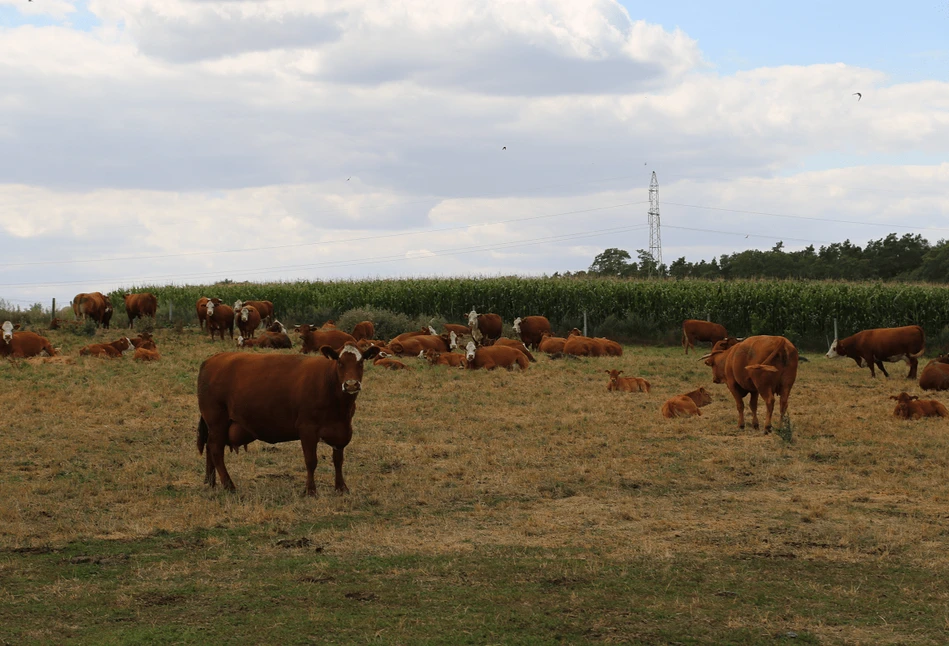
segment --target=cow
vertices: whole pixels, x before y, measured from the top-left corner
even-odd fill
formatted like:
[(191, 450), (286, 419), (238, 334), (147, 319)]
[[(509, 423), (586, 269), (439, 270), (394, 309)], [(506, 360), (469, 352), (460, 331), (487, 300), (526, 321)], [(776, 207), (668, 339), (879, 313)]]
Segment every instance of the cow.
[(433, 349), (439, 352), (449, 352), (457, 346), (457, 337), (452, 333), (444, 335), (421, 335), (407, 338), (400, 341), (395, 341), (389, 344), (390, 351), (397, 356), (417, 356), (429, 349)]
[(637, 377), (619, 377), (623, 370), (605, 370), (610, 377), (607, 389), (608, 391), (629, 392), (642, 392), (649, 393), (651, 388), (650, 384), (646, 379)]
[(197, 383), (198, 404), (200, 415), (197, 431), (197, 447), (200, 455), (207, 449), (205, 483), (214, 488), (218, 475), (225, 490), (235, 491), (235, 486), (226, 469), (224, 458), (225, 447), (235, 450), (256, 440), (273, 443), (300, 440), (307, 470), (306, 495), (315, 495), (314, 471), (317, 465), (317, 445), (321, 440), (332, 447), (335, 472), (335, 491), (348, 492), (342, 470), (345, 448), (352, 439), (352, 422), (357, 397), (362, 387), (364, 362), (376, 356), (380, 350), (373, 347), (363, 353), (349, 344), (340, 353), (328, 346), (320, 347), (320, 356), (313, 357), (296, 354), (249, 354), (234, 352), (219, 353), (206, 360), (200, 367)]
[(671, 419), (676, 417), (695, 416), (701, 416), (700, 407), (710, 404), (712, 400), (710, 395), (702, 386), (700, 388), (685, 394), (673, 397), (666, 401), (661, 408), (661, 413), (663, 417)]
[(137, 349), (142, 348), (152, 350), (158, 349), (151, 333), (144, 331), (139, 334), (138, 337), (132, 338), (130, 340), (134, 348)]
[(622, 346), (618, 342), (605, 338), (600, 337), (591, 339), (600, 346), (602, 356), (622, 356), (623, 352)]
[(335, 320), (329, 319), (321, 326), (317, 329), (320, 331), (329, 331), (338, 329)]
[(341, 352), (346, 344), (351, 344), (355, 348), (357, 341), (350, 335), (337, 329), (329, 330), (315, 329), (315, 326), (305, 324), (295, 327), (294, 331), (298, 332), (301, 336), (302, 342), (301, 353), (305, 354), (316, 353), (320, 353), (323, 346), (327, 346), (331, 348), (336, 352)]
[(265, 331), (269, 332), (287, 334), (287, 329), (280, 321), (276, 319), (266, 327)]
[(374, 346), (379, 347), (381, 351), (391, 356), (392, 353), (385, 341), (373, 339), (364, 339), (357, 342), (357, 349), (363, 352), (370, 347)]
[(949, 355), (941, 355), (937, 358), (932, 360), (925, 366), (920, 375), (919, 382), (920, 388), (924, 390), (949, 390)]
[(907, 392), (902, 392), (897, 396), (890, 396), (890, 399), (897, 400), (893, 415), (902, 419), (915, 420), (924, 417), (949, 417), (949, 410), (940, 402), (936, 400), (919, 400), (917, 395), (910, 396)]
[(277, 349), (292, 349), (292, 342), (289, 336), (285, 333), (265, 331), (255, 338), (246, 338), (239, 336), (237, 340), (237, 346), (243, 348), (248, 347), (253, 347)]
[(466, 325), (464, 325), (447, 323), (443, 325), (446, 334), (450, 334), (451, 332), (455, 332), (456, 336), (459, 338), (470, 335), (472, 330)]
[(503, 329), (502, 321), (499, 315), (491, 313), (483, 314), (478, 314), (473, 307), (472, 310), (468, 315), (468, 323), (472, 337), (477, 345), (489, 345), (491, 341), (495, 340), (501, 337)]
[(393, 370), (403, 370), (408, 369), (406, 365), (399, 361), (391, 358), (380, 350), (380, 356), (373, 361), (373, 366), (377, 366), (384, 369)]
[(548, 333), (543, 334), (538, 347), (540, 351), (550, 354), (562, 354), (564, 351), (564, 346), (567, 340), (566, 338), (560, 337), (555, 337)]
[(402, 333), (398, 335), (389, 341), (388, 346), (393, 343), (402, 341), (407, 338), (418, 336), (433, 335), (437, 335), (433, 328), (431, 326), (427, 326), (420, 329), (420, 330)]
[(219, 332), (222, 342), (224, 339), (224, 330), (228, 331), (231, 339), (233, 339), (234, 317), (234, 312), (232, 308), (222, 303), (216, 303), (215, 301), (220, 299), (211, 299), (207, 304), (207, 325), (212, 341), (214, 340), (215, 332)]
[(133, 323), (135, 318), (155, 317), (157, 310), (157, 297), (150, 293), (139, 293), (137, 294), (127, 294), (123, 296), (126, 311), (129, 321), (129, 329), (133, 328)]
[(780, 418), (785, 419), (787, 412), (789, 395), (796, 378), (799, 360), (797, 348), (783, 336), (751, 336), (725, 350), (720, 350), (706, 356), (706, 364), (713, 368), (714, 380), (717, 384), (724, 382), (735, 399), (739, 420), (739, 428), (744, 429), (744, 396), (749, 394), (753, 428), (758, 430), (757, 407), (759, 395), (764, 398), (767, 408), (765, 430), (766, 435), (772, 430), (772, 417), (776, 395), (781, 397)]
[(889, 376), (882, 362), (906, 361), (910, 368), (907, 378), (915, 379), (917, 375), (918, 359), (925, 351), (925, 334), (921, 326), (914, 325), (895, 328), (881, 328), (864, 330), (841, 340), (835, 339), (825, 357), (830, 358), (850, 357), (862, 368), (865, 361), (870, 367), (871, 377), (875, 378), (875, 365), (880, 368), (885, 377)]
[(26, 331), (13, 331), (20, 326), (15, 326), (9, 321), (4, 321), (0, 329), (1, 333), (0, 338), (0, 357), (9, 357), (14, 359), (32, 357), (44, 352), (50, 357), (57, 356), (57, 352), (52, 346), (48, 339), (32, 332)]
[(683, 321), (682, 327), (683, 333), (682, 344), (685, 349), (685, 353), (688, 354), (689, 349), (694, 347), (695, 341), (708, 342), (714, 344), (718, 341), (727, 337), (727, 332), (725, 327), (719, 324), (706, 321), (691, 319)]
[(271, 301), (263, 301), (253, 300), (243, 301), (239, 300), (235, 302), (234, 307), (235, 312), (239, 312), (243, 306), (252, 306), (257, 310), (262, 320), (268, 325), (274, 321), (274, 308)]
[(495, 346), (505, 346), (514, 348), (522, 352), (528, 358), (530, 362), (536, 362), (536, 360), (523, 342), (517, 339), (511, 339), (502, 337), (490, 345)]
[(374, 324), (370, 321), (362, 321), (354, 326), (353, 330), (351, 335), (358, 341), (366, 339), (373, 339), (375, 332)]
[[(196, 311), (199, 324), (199, 329), (204, 330), (207, 324), (207, 305), (212, 300), (207, 297), (200, 297), (196, 303)], [(218, 305), (221, 303), (220, 299), (216, 299)]]
[(112, 304), (109, 298), (100, 292), (94, 292), (92, 293), (82, 293), (75, 296), (73, 302), (73, 310), (77, 319), (81, 318), (84, 320), (89, 317), (96, 322), (97, 326), (101, 326), (105, 329), (109, 329), (111, 317), (113, 312)]
[(235, 321), (240, 331), (240, 335), (246, 338), (253, 338), (257, 329), (261, 323), (261, 316), (255, 307), (250, 305), (243, 305), (241, 309), (235, 311)]
[(529, 365), (529, 361), (525, 355), (517, 349), (505, 346), (487, 346), (477, 347), (473, 340), (466, 345), (467, 369), (482, 369), (490, 370), (501, 367), (511, 370), (518, 368), (525, 371)]
[(596, 340), (591, 338), (579, 335), (569, 335), (566, 340), (563, 348), (563, 352), (570, 355), (596, 357), (602, 356), (606, 353), (605, 346), (601, 344)]
[(543, 316), (528, 316), (523, 318), (517, 317), (513, 324), (513, 328), (514, 332), (526, 346), (532, 349), (537, 350), (544, 334), (551, 334), (551, 326), (549, 320)]
[(147, 362), (157, 361), (161, 358), (157, 350), (158, 349), (150, 349), (142, 347), (135, 349), (132, 360)]
[(440, 352), (431, 348), (423, 352), (423, 358), (427, 360), (431, 366), (442, 366), (467, 368), (467, 360), (465, 355), (452, 352)]
[(135, 348), (131, 340), (127, 337), (123, 337), (115, 341), (109, 343), (93, 344), (82, 347), (79, 351), (79, 356), (90, 356), (110, 358), (115, 358), (120, 357), (130, 351), (134, 352)]

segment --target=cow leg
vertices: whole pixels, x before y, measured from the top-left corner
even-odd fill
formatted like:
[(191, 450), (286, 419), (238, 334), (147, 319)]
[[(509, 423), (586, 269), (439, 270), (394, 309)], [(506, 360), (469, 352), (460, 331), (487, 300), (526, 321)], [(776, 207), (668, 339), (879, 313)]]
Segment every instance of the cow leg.
[(752, 413), (752, 426), (754, 430), (759, 430), (759, 423), (757, 415), (757, 410), (759, 393), (753, 390), (750, 394), (750, 406)]
[[(888, 373), (885, 368), (882, 360), (876, 360), (876, 364), (880, 369), (883, 373), (886, 378), (890, 377), (889, 376)], [(872, 367), (871, 370), (872, 372)]]
[[(876, 378), (875, 367), (875, 363), (873, 359), (869, 358), (867, 362), (869, 366), (872, 378)], [(879, 363), (880, 367), (882, 368), (882, 363)]]
[(205, 483), (211, 487), (216, 487), (216, 471), (210, 448), (208, 447), (205, 452), (206, 460), (206, 470)]
[(315, 433), (308, 433), (304, 432), (300, 434), (301, 436), (301, 446), (303, 451), (305, 463), (307, 471), (306, 490), (305, 494), (309, 496), (315, 496), (316, 492), (315, 486), (314, 473), (317, 466), (317, 439), (318, 435)]
[(209, 442), (206, 449), (212, 458), (215, 467), (223, 488), (229, 491), (235, 491), (236, 487), (230, 477), (225, 465), (224, 456), (224, 443), (220, 439), (214, 442)]
[(333, 462), (335, 470), (335, 488), (338, 493), (348, 493), (349, 491), (343, 476), (342, 469), (344, 458), (344, 447), (333, 447)]
[(770, 391), (762, 395), (764, 397), (766, 406), (766, 411), (765, 434), (772, 432), (772, 423), (773, 411), (775, 403), (775, 396), (774, 392)]
[(780, 394), (781, 401), (780, 406), (780, 413), (781, 417), (780, 420), (782, 425), (787, 416), (788, 402), (790, 388), (783, 388)]
[(907, 379), (916, 379), (917, 375), (918, 359), (913, 357), (909, 357), (910, 370)]
[(735, 400), (738, 414), (739, 422), (739, 429), (744, 429), (745, 425), (744, 414), (744, 407), (743, 394), (741, 394), (736, 390), (730, 390)]

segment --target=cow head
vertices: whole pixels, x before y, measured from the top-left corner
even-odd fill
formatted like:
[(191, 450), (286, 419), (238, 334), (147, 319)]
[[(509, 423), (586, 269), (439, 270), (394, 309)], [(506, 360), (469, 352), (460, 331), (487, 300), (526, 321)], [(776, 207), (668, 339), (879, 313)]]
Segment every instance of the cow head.
[(825, 356), (832, 359), (840, 358), (844, 356), (843, 350), (840, 346), (839, 340), (835, 338)]
[(237, 348), (238, 347), (243, 348), (245, 343), (245, 340), (242, 335), (239, 335), (236, 341)]
[(476, 330), (478, 327), (478, 315), (474, 307), (473, 307), (471, 312), (468, 315), (468, 325), (472, 330)]
[(235, 312), (239, 312), (243, 309), (244, 304), (242, 300), (239, 299), (234, 303), (233, 308)]
[(436, 350), (430, 348), (420, 353), (420, 358), (426, 359), (430, 364), (434, 365), (437, 361), (441, 354)]
[(894, 410), (894, 415), (901, 418), (910, 419), (912, 415), (912, 411), (910, 409), (910, 403), (913, 401), (918, 399), (918, 397), (914, 395), (912, 396), (905, 392), (901, 392), (898, 396), (890, 396), (890, 399), (896, 400), (897, 404)]
[(619, 375), (624, 371), (620, 370), (614, 370), (616, 369), (612, 370), (605, 370), (605, 371), (610, 377), (610, 381), (616, 381), (619, 377)]
[(452, 350), (458, 347), (457, 340), (458, 338), (456, 333), (453, 331), (448, 334), (449, 340), (449, 349)]
[(351, 395), (356, 395), (360, 392), (363, 373), (364, 361), (372, 358), (379, 354), (379, 348), (372, 347), (361, 353), (356, 347), (347, 343), (338, 354), (332, 347), (324, 345), (319, 349), (323, 356), (336, 362), (336, 371), (338, 380), (341, 385), (342, 392)]
[(704, 362), (706, 365), (712, 368), (713, 378), (713, 383), (720, 384), (725, 382), (725, 366), (728, 350), (712, 350), (714, 351), (704, 356), (699, 360)]
[(208, 301), (206, 309), (207, 314), (209, 317), (214, 315), (213, 314), (214, 310), (217, 304), (214, 301), (219, 299), (213, 299)]
[(466, 359), (470, 362), (474, 361), (477, 345), (472, 341), (467, 344), (466, 349)]
[(0, 328), (2, 328), (2, 337), (5, 342), (9, 343), (12, 339), (14, 327), (10, 321), (5, 321)]
[(248, 307), (245, 306), (238, 310), (236, 310), (240, 312), (240, 317), (243, 322), (247, 322), (249, 317), (250, 311)]
[(519, 317), (514, 320), (513, 325), (513, 330), (516, 334), (520, 336), (521, 332), (520, 325), (522, 319)]
[(699, 388), (691, 394), (695, 395), (693, 398), (697, 406), (701, 407), (710, 404), (712, 401), (711, 395), (706, 391), (704, 387)]
[(287, 330), (283, 324), (278, 320), (275, 319), (271, 325), (267, 329), (268, 331), (286, 334)]

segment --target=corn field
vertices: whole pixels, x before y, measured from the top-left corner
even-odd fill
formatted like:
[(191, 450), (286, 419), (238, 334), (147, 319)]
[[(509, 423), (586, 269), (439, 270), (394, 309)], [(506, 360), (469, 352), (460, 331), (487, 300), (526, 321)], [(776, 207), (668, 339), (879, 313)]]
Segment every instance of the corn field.
[(687, 318), (709, 319), (722, 324), (734, 335), (777, 334), (815, 346), (833, 337), (833, 320), (837, 319), (841, 337), (868, 328), (921, 324), (930, 337), (944, 336), (949, 317), (949, 288), (934, 285), (797, 281), (687, 281), (504, 277), (500, 278), (447, 278), (281, 283), (231, 283), (206, 286), (135, 286), (112, 295), (118, 310), (122, 308), (121, 292), (150, 291), (158, 296), (161, 312), (167, 315), (170, 302), (177, 318), (195, 320), (195, 302), (200, 296), (219, 297), (229, 304), (238, 299), (271, 299), (279, 317), (296, 324), (315, 312), (339, 314), (357, 307), (382, 308), (411, 316), (428, 315), (461, 322), (473, 306), (480, 312), (496, 312), (508, 323), (518, 316), (542, 314), (556, 324), (575, 325), (585, 312), (592, 327), (610, 319), (636, 322), (670, 338)]

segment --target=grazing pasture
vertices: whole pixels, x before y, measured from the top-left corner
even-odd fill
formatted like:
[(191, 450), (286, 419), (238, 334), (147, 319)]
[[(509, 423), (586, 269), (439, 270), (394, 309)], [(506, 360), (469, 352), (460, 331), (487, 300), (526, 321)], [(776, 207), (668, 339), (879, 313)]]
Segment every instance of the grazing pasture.
[[(78, 356), (89, 338), (41, 329), (65, 357), (0, 363), (4, 407), (0, 435), (0, 643), (595, 643), (805, 643), (942, 644), (949, 640), (949, 420), (896, 420), (890, 395), (922, 392), (902, 376), (872, 379), (850, 361), (832, 362), (814, 353), (801, 365), (790, 400), (790, 425), (769, 435), (737, 427), (734, 401), (724, 385), (712, 385), (711, 370), (679, 347), (624, 347), (623, 356), (552, 361), (540, 353), (527, 372), (457, 370), (406, 357), (412, 370), (390, 371), (367, 365), (345, 460), (349, 495), (335, 494), (330, 447), (320, 445), (315, 498), (304, 497), (305, 471), (299, 443), (251, 444), (248, 451), (226, 456), (238, 493), (208, 488), (195, 442), (198, 417), (195, 383), (201, 361), (233, 343), (212, 342), (196, 329), (154, 333), (162, 361), (150, 363)], [(699, 417), (663, 420), (661, 402), (703, 385), (714, 397)], [(648, 379), (651, 393), (607, 392), (608, 368)], [(96, 343), (116, 337), (99, 330)]]

